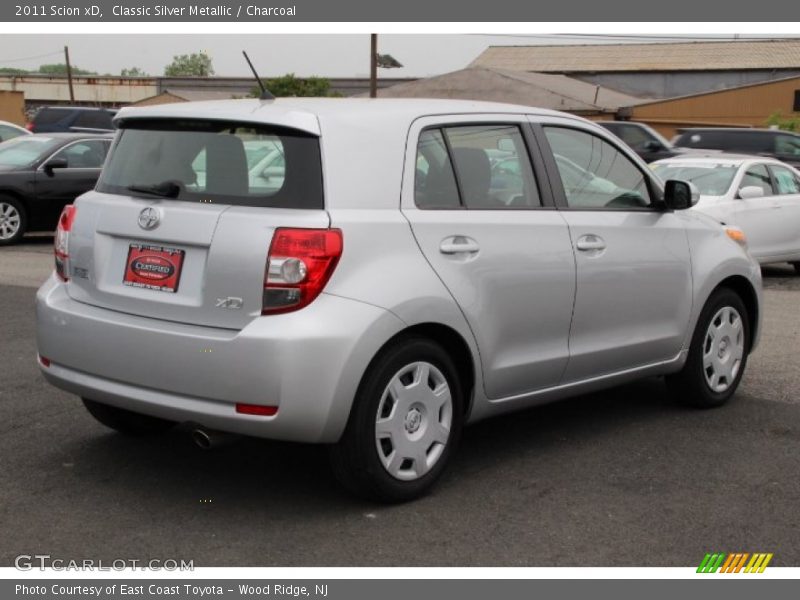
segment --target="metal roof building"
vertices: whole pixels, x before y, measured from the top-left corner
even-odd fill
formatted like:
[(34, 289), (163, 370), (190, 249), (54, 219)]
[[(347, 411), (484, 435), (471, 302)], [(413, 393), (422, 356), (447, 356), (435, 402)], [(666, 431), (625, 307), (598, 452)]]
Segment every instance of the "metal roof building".
[(430, 98), (463, 99), (502, 102), (559, 110), (590, 117), (607, 117), (616, 113), (620, 107), (637, 105), (642, 99), (559, 74), (529, 73), (492, 68), (476, 67), (457, 71), (385, 88), (378, 91), (378, 98)]
[(674, 97), (772, 80), (800, 74), (800, 39), (781, 40), (618, 44), (491, 46), (475, 59), (470, 66), (525, 71), (566, 74), (636, 96), (655, 98)]

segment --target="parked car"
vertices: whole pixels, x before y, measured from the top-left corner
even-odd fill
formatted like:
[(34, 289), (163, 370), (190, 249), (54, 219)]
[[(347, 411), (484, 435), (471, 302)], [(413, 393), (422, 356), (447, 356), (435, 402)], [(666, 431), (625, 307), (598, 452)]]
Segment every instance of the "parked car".
[(40, 108), (35, 114), (33, 119), (28, 125), (29, 130), (34, 133), (71, 132), (94, 133), (105, 133), (113, 131), (114, 127), (112, 120), (117, 111), (112, 109), (89, 107), (61, 106), (50, 106)]
[(21, 136), (0, 144), (0, 246), (18, 242), (27, 231), (54, 231), (63, 207), (85, 192), (94, 188), (111, 142), (111, 136), (100, 136), (88, 134), (66, 134), (62, 133)]
[(730, 153), (748, 154), (774, 158), (787, 163), (795, 167), (800, 167), (800, 134), (787, 131), (768, 129), (730, 128), (691, 128), (679, 130), (679, 135), (674, 138), (673, 145), (680, 148), (718, 150)]
[(597, 123), (615, 135), (627, 144), (648, 163), (657, 160), (671, 157), (683, 153), (677, 149), (659, 133), (647, 125), (642, 123), (627, 121), (597, 121)]
[(712, 157), (688, 157), (668, 159), (652, 164), (653, 171), (663, 179), (680, 179), (692, 182), (699, 189), (700, 199), (694, 209), (709, 215), (720, 221), (741, 228), (747, 237), (750, 253), (762, 264), (790, 262), (800, 274), (800, 171), (774, 159), (720, 154)]
[(0, 121), (0, 143), (4, 142), (17, 137), (30, 134), (29, 131), (12, 123), (5, 121)]
[[(689, 208), (698, 198), (691, 183), (661, 182), (633, 152), (604, 129), (588, 121), (558, 112), (502, 104), (439, 100), (278, 99), (190, 103), (123, 109), (116, 119), (120, 130), (98, 185), (62, 212), (55, 243), (55, 272), (37, 293), (38, 361), (46, 380), (81, 397), (90, 414), (107, 427), (132, 435), (158, 434), (181, 422), (193, 422), (196, 441), (207, 448), (224, 433), (328, 444), (334, 473), (348, 490), (385, 501), (409, 500), (423, 494), (443, 472), (458, 443), (464, 423), (649, 376), (664, 375), (676, 400), (703, 407), (720, 406), (735, 392), (759, 333), (761, 283), (759, 266), (746, 251), (741, 233)], [(271, 141), (286, 157), (279, 189), (250, 177), (246, 146), (256, 140)], [(510, 204), (493, 194), (490, 150), (514, 151), (520, 171), (520, 188)], [(564, 187), (558, 155), (612, 185), (598, 186), (588, 207), (579, 191)], [(205, 173), (202, 186), (192, 165), (203, 152)]]

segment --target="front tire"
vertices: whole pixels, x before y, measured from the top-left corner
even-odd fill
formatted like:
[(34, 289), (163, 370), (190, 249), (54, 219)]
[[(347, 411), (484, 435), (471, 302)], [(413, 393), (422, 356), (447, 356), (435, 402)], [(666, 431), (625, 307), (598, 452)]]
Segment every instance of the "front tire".
[(130, 411), (98, 402), (84, 398), (81, 398), (88, 412), (100, 423), (123, 434), (136, 437), (142, 437), (155, 435), (171, 429), (176, 423), (166, 420)]
[(405, 338), (382, 351), (369, 367), (356, 395), (348, 424), (340, 441), (330, 449), (330, 457), (334, 475), (348, 491), (365, 498), (386, 502), (402, 502), (420, 497), (428, 491), (444, 470), (459, 441), (463, 422), (464, 406), (462, 387), (453, 361), (443, 348), (427, 338)]
[(727, 402), (737, 389), (746, 366), (750, 344), (750, 325), (746, 308), (739, 295), (727, 288), (720, 288), (713, 293), (705, 305), (696, 325), (686, 363), (681, 371), (667, 377), (667, 385), (671, 396), (680, 403), (702, 408), (711, 408), (720, 406)]

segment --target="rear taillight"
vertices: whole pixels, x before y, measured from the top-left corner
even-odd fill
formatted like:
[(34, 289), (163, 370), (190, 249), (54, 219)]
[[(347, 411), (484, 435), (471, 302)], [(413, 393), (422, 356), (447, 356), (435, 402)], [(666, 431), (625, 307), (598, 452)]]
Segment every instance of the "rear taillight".
[(27, 123), (26, 123), (25, 127), (28, 131), (33, 132), (34, 126), (33, 122), (29, 122)]
[(72, 205), (66, 205), (59, 218), (54, 243), (55, 269), (57, 276), (63, 281), (69, 280), (69, 236), (76, 213), (76, 208)]
[(341, 231), (337, 229), (299, 229), (277, 228), (273, 237), (268, 256), (265, 275), (262, 314), (266, 315), (293, 311), (305, 307), (319, 295), (330, 278), (342, 253), (343, 244)]

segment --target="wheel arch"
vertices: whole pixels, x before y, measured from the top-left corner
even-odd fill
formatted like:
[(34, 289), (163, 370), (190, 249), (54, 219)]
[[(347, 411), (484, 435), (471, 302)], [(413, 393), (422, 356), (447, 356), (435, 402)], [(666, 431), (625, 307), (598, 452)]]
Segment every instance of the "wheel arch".
[(726, 288), (731, 290), (737, 294), (742, 300), (747, 311), (748, 320), (750, 327), (749, 345), (746, 351), (750, 352), (754, 344), (754, 340), (758, 339), (759, 318), (760, 318), (758, 295), (752, 284), (746, 277), (739, 275), (733, 275), (724, 279), (714, 288), (709, 296), (719, 289)]

